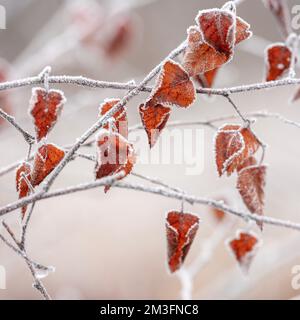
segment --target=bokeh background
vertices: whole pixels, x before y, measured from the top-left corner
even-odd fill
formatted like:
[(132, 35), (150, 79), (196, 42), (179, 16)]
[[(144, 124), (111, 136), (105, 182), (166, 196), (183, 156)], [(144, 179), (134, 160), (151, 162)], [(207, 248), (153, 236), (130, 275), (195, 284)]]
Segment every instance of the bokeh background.
[[(54, 299), (168, 299), (179, 298), (181, 288), (179, 278), (168, 274), (166, 267), (165, 215), (167, 211), (181, 208), (178, 201), (150, 194), (112, 188), (106, 195), (100, 188), (39, 202), (36, 206), (28, 236), (28, 252), (32, 259), (57, 268), (43, 281)], [(200, 0), (139, 0), (87, 1), (1, 0), (7, 11), (7, 30), (0, 30), (0, 52), (3, 81), (36, 75), (47, 65), (52, 66), (52, 74), (82, 75), (101, 80), (124, 82), (133, 79), (137, 82), (185, 38), (187, 27), (194, 23), (194, 18), (199, 10), (223, 5), (224, 1)], [(232, 222), (224, 227), (217, 223), (209, 209), (205, 206), (185, 204), (186, 210), (200, 214), (202, 223), (186, 262), (187, 266), (200, 256), (217, 233), (223, 232), (213, 251), (209, 250), (208, 258), (194, 279), (193, 299), (288, 299), (297, 297), (300, 292), (291, 287), (292, 267), (300, 263), (299, 232), (266, 225), (261, 237), (264, 243), (253, 263), (248, 277), (243, 276), (236, 263), (225, 247), (224, 240), (234, 235), (237, 228), (246, 226), (245, 222), (229, 216)], [(253, 127), (261, 139), (269, 145), (265, 161), (269, 164), (266, 192), (266, 215), (300, 222), (299, 204), (300, 170), (298, 141), (300, 137), (300, 129), (273, 119), (259, 119)], [(217, 78), (216, 87), (225, 87), (262, 81), (264, 73), (263, 50), (270, 42), (283, 41), (272, 15), (264, 7), (261, 0), (245, 0), (238, 8), (238, 14), (251, 24), (255, 37), (237, 48), (234, 60), (223, 68)], [(235, 208), (244, 209), (235, 187), (235, 177), (218, 179), (214, 161), (213, 146), (214, 131), (205, 127), (203, 148), (204, 170), (200, 175), (186, 176), (186, 165), (137, 164), (135, 172), (155, 177), (195, 195), (226, 199)], [(106, 98), (123, 96), (124, 91), (82, 88), (68, 85), (52, 85), (63, 90), (68, 100), (60, 120), (47, 139), (62, 146), (74, 142), (97, 118), (98, 106)], [(287, 118), (300, 121), (300, 103), (288, 104), (296, 86), (239, 94), (233, 97), (243, 113), (265, 110), (283, 115)], [(0, 242), (0, 262), (7, 270), (7, 290), (0, 290), (0, 299), (37, 299), (40, 295), (31, 287), (32, 278), (23, 261)], [(189, 110), (174, 110), (171, 120), (203, 120), (234, 113), (231, 107), (222, 97), (207, 99), (201, 95)], [(20, 135), (6, 123), (0, 122), (0, 168), (25, 157), (27, 148)], [(33, 132), (33, 127), (27, 112), (32, 88), (12, 89), (1, 97), (1, 106), (12, 114), (28, 131)], [(56, 182), (54, 188), (62, 187), (92, 180), (94, 163), (79, 158), (68, 165)], [(16, 200), (14, 172), (0, 178), (0, 206)], [(140, 122), (137, 106), (148, 95), (142, 94), (128, 104), (129, 124), (134, 125)], [(15, 231), (19, 232), (19, 211), (5, 217)], [(134, 177), (127, 177), (128, 181), (143, 182)], [(289, 1), (290, 8), (299, 1)], [(96, 153), (92, 147), (87, 153)], [(260, 233), (254, 224), (253, 231)]]

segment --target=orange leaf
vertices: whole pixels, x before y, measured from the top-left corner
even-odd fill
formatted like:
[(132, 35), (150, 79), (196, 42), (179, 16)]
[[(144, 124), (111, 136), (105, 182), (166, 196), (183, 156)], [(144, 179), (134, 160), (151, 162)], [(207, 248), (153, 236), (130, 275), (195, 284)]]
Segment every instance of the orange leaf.
[(189, 76), (183, 68), (177, 63), (171, 60), (167, 60), (164, 64), (154, 87), (147, 101), (143, 104), (141, 104), (139, 110), (143, 125), (147, 134), (150, 147), (154, 146), (162, 130), (165, 126), (169, 118), (171, 110), (168, 106), (175, 106), (185, 108), (189, 107), (195, 101), (196, 94), (193, 82), (190, 80)]
[(239, 264), (239, 265), (244, 273), (247, 274), (250, 266), (256, 254), (260, 244), (257, 237), (253, 232), (243, 231), (238, 231), (236, 237), (228, 241), (229, 248), (234, 255)]
[(48, 92), (42, 88), (34, 88), (32, 91), (32, 96), (30, 102), (30, 107), (29, 111), (32, 116), (34, 120), (35, 128), (37, 139), (39, 142), (44, 136), (45, 138), (57, 121), (66, 100), (62, 91), (56, 90), (49, 90)]
[(38, 148), (34, 158), (34, 162), (32, 172), (32, 184), (34, 187), (40, 184), (53, 170), (60, 162), (64, 158), (65, 152), (59, 148), (52, 144), (45, 144)]
[(161, 132), (165, 126), (169, 118), (171, 112), (171, 108), (163, 106), (164, 105), (159, 104), (152, 106), (148, 103), (140, 105), (139, 110), (143, 125), (146, 131), (148, 137), (148, 141), (151, 149), (154, 146)]
[[(259, 215), (263, 215), (264, 203), (264, 193), (266, 170), (266, 166), (262, 165), (261, 166), (256, 165), (243, 168), (238, 174), (237, 188), (245, 204), (251, 213), (255, 213)], [(257, 222), (257, 224), (262, 230), (263, 226), (263, 222)]]
[(219, 129), (216, 136), (215, 141), (216, 163), (219, 176), (222, 176), (225, 171), (229, 177), (232, 173), (232, 172), (236, 170), (238, 166), (242, 164), (245, 160), (254, 154), (257, 150), (259, 146), (259, 142), (253, 134), (250, 129), (242, 127), (238, 125), (225, 125)]
[(266, 53), (266, 65), (267, 63), (266, 69), (267, 67), (266, 81), (271, 81), (276, 80), (284, 76), (289, 70), (291, 63), (292, 53), (290, 49), (284, 44), (279, 44), (273, 44), (267, 48)]
[[(97, 149), (97, 162), (95, 172), (96, 179), (99, 179), (116, 174), (122, 171), (124, 172), (124, 176), (119, 178), (119, 180), (125, 177), (131, 172), (136, 160), (135, 152), (132, 145), (124, 137), (117, 133), (102, 129), (97, 137), (96, 141)], [(110, 186), (105, 186), (105, 193), (109, 190)]]
[(196, 76), (217, 68), (231, 60), (234, 52), (235, 45), (250, 37), (252, 34), (249, 30), (250, 26), (243, 19), (236, 17), (234, 13), (224, 8), (221, 9), (201, 10), (196, 18), (197, 26), (191, 26), (188, 30), (188, 46), (185, 52), (183, 64), (185, 68), (190, 76)]
[[(21, 163), (23, 164), (20, 164), (16, 171), (16, 189), (19, 194), (19, 199), (20, 199), (29, 195), (30, 191), (30, 187), (26, 181), (30, 182), (31, 180), (31, 167), (29, 163), (25, 162)], [(27, 210), (27, 206), (23, 206), (21, 209), (22, 219), (23, 219), (25, 215)], [(23, 177), (25, 176), (26, 178)]]
[(179, 269), (183, 263), (190, 249), (192, 243), (194, 239), (199, 226), (199, 219), (196, 215), (174, 211), (168, 213), (166, 220), (167, 241), (168, 251), (168, 262), (169, 268), (172, 273)]
[(257, 162), (255, 158), (251, 156), (251, 157), (248, 158), (240, 164), (237, 168), (237, 170), (238, 172), (247, 167), (256, 165), (257, 163)]
[(195, 100), (196, 96), (194, 85), (189, 76), (183, 68), (177, 63), (171, 60), (167, 60), (163, 66), (154, 88), (147, 102), (151, 104), (162, 104), (165, 106), (175, 106), (185, 108), (189, 107)]
[[(127, 139), (128, 137), (128, 126), (127, 115), (125, 106), (121, 106), (123, 107), (115, 113), (111, 119), (114, 119), (113, 126), (115, 126), (115, 128), (113, 127), (112, 129), (123, 136)], [(106, 99), (100, 106), (99, 111), (100, 109), (100, 116), (102, 116), (106, 113), (114, 106), (121, 101), (119, 100), (121, 99)], [(102, 128), (109, 130), (109, 123), (108, 123)]]

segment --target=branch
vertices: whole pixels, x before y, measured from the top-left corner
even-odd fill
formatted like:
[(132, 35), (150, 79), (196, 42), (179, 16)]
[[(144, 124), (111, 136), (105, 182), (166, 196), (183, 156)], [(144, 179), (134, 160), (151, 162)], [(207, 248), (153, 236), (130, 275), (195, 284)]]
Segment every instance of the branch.
[(25, 140), (29, 145), (32, 145), (34, 143), (35, 139), (33, 136), (23, 129), (22, 128), (15, 120), (14, 117), (11, 116), (5, 112), (0, 107), (0, 117), (1, 117), (11, 124), (13, 126), (21, 133)]

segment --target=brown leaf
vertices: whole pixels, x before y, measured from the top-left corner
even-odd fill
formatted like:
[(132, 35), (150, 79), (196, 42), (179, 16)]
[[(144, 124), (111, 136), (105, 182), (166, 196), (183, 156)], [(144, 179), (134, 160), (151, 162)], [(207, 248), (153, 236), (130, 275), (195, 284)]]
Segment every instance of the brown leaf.
[(159, 104), (152, 106), (148, 103), (140, 105), (139, 110), (143, 125), (146, 131), (148, 137), (148, 141), (151, 149), (155, 145), (161, 132), (165, 126), (170, 116), (171, 108), (163, 106), (164, 105)]
[(239, 265), (244, 273), (247, 274), (250, 266), (255, 256), (260, 245), (260, 241), (259, 243), (257, 236), (252, 232), (244, 231), (239, 231), (236, 236), (236, 237), (230, 240), (229, 240), (228, 244), (230, 249), (234, 255), (239, 264)]
[[(238, 174), (237, 188), (245, 204), (251, 213), (255, 213), (259, 215), (263, 215), (264, 205), (264, 192), (266, 172), (266, 166), (262, 165), (256, 165), (243, 168)], [(263, 222), (257, 222), (257, 224), (262, 230), (263, 226)]]
[(284, 44), (283, 44), (277, 43), (279, 44), (274, 44), (268, 47), (266, 51), (266, 59), (267, 67), (266, 65), (267, 70), (266, 75), (266, 81), (273, 81), (278, 79), (286, 75), (289, 70), (291, 65), (292, 53), (289, 47), (288, 47)]
[(42, 88), (34, 88), (32, 91), (32, 96), (30, 102), (30, 107), (29, 111), (32, 116), (34, 120), (35, 128), (37, 139), (39, 142), (44, 136), (45, 138), (57, 121), (58, 117), (60, 114), (64, 104), (66, 100), (62, 91), (56, 90), (49, 90), (48, 92)]
[[(102, 129), (97, 137), (96, 141), (97, 149), (97, 161), (96, 165), (95, 172), (96, 179), (99, 179), (116, 174), (122, 171), (124, 172), (124, 176), (119, 178), (119, 180), (125, 177), (131, 172), (136, 160), (136, 156), (132, 145), (121, 135), (115, 132), (111, 132), (107, 130)], [(105, 186), (105, 193), (109, 190), (110, 186)]]
[[(127, 139), (128, 137), (128, 123), (126, 110), (125, 106), (122, 106), (122, 108), (116, 112), (110, 120), (114, 120), (112, 124), (113, 125), (112, 130), (115, 131), (123, 136)], [(120, 99), (106, 99), (100, 106), (99, 111), (100, 109), (100, 116), (102, 116), (118, 103), (120, 102)], [(109, 123), (107, 123), (107, 124), (103, 126), (103, 128), (109, 130)]]
[[(30, 184), (31, 180), (31, 166), (28, 162), (24, 162), (19, 165), (19, 166), (16, 171), (16, 189), (19, 194), (19, 199), (23, 198), (29, 195), (30, 191), (30, 187), (27, 182), (27, 180)], [(27, 209), (27, 205), (21, 208), (22, 219), (23, 219), (26, 213)], [(26, 178), (23, 177), (25, 176)]]
[(238, 125), (225, 125), (219, 129), (216, 136), (215, 141), (216, 162), (219, 175), (221, 177), (225, 171), (229, 177), (232, 173), (232, 172), (236, 170), (239, 165), (256, 152), (259, 147), (259, 143), (256, 138), (253, 134), (250, 129), (242, 127)]
[(64, 157), (65, 153), (64, 151), (52, 144), (45, 144), (38, 148), (34, 158), (34, 162), (32, 172), (32, 184), (34, 187), (38, 185), (51, 173)]
[(192, 243), (194, 239), (199, 226), (199, 219), (196, 215), (174, 211), (168, 213), (166, 220), (167, 241), (168, 251), (168, 262), (169, 268), (172, 273), (176, 271), (180, 268), (184, 261), (190, 249)]

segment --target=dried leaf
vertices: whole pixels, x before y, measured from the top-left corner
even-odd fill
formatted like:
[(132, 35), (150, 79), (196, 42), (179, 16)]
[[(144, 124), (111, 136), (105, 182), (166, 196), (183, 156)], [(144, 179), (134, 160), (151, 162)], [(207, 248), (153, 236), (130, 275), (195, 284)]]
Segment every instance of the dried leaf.
[[(128, 123), (126, 110), (125, 106), (122, 106), (122, 108), (116, 112), (110, 120), (114, 120), (110, 122), (112, 126), (111, 130), (115, 131), (123, 136), (127, 139), (128, 137)], [(121, 99), (106, 99), (100, 106), (99, 111), (100, 109), (100, 116), (102, 116), (106, 113), (114, 106), (121, 101), (119, 100)], [(110, 128), (109, 129), (110, 124), (108, 122), (107, 124), (103, 126), (103, 128), (109, 130)]]
[(32, 172), (32, 184), (34, 187), (38, 185), (51, 173), (64, 157), (65, 153), (64, 151), (52, 144), (45, 144), (38, 148), (34, 158), (34, 162)]
[(226, 171), (228, 176), (232, 174), (244, 161), (255, 153), (259, 147), (259, 142), (253, 134), (250, 129), (242, 127), (238, 125), (225, 125), (219, 129), (216, 136), (215, 141), (216, 163), (219, 176), (222, 176)]
[(183, 66), (190, 76), (196, 76), (217, 68), (231, 60), (234, 52), (235, 45), (248, 38), (253, 34), (249, 31), (250, 25), (240, 18), (235, 16), (235, 13), (223, 8), (221, 9), (201, 10), (196, 18), (197, 26), (191, 26), (188, 30), (188, 46), (185, 52), (183, 62)]
[(237, 170), (238, 172), (247, 167), (256, 165), (257, 164), (257, 160), (253, 157), (252, 156), (248, 158), (240, 164), (237, 168)]
[(187, 108), (194, 102), (196, 95), (194, 85), (185, 70), (177, 63), (171, 60), (166, 61), (158, 78), (156, 84), (147, 101), (143, 104), (141, 104), (139, 110), (142, 122), (147, 134), (150, 147), (154, 146), (162, 130), (165, 126), (169, 118), (171, 110), (168, 106), (175, 106), (183, 108)]
[(241, 269), (243, 273), (247, 274), (249, 270), (251, 264), (257, 252), (257, 250), (260, 246), (260, 242), (257, 237), (253, 232), (243, 231), (238, 231), (236, 237), (228, 241), (229, 248), (238, 262)]
[(288, 4), (286, 0), (263, 0), (264, 3), (267, 9), (269, 9), (275, 17), (278, 23), (280, 29), (285, 39), (291, 32), (291, 18), (289, 12)]
[[(97, 151), (97, 161), (95, 169), (95, 173), (96, 179), (101, 179), (101, 178), (113, 175), (123, 171), (125, 176), (119, 178), (119, 180), (125, 177), (131, 172), (136, 160), (135, 152), (132, 145), (121, 135), (115, 132), (111, 132), (103, 128), (99, 133), (96, 139)], [(105, 193), (109, 190), (110, 186), (105, 186)]]
[(199, 218), (195, 215), (192, 214), (173, 211), (168, 213), (166, 220), (167, 243), (168, 249), (168, 262), (169, 268), (172, 273), (179, 269), (183, 263), (190, 249), (192, 243), (194, 239), (199, 226)]
[(37, 139), (38, 142), (44, 137), (46, 137), (57, 121), (66, 100), (62, 91), (58, 90), (49, 90), (48, 92), (42, 88), (33, 88), (32, 93), (29, 111), (34, 120), (35, 128)]
[(187, 108), (194, 102), (196, 98), (196, 94), (193, 82), (191, 81), (189, 76), (183, 68), (177, 63), (171, 60), (167, 60), (164, 64), (157, 80), (154, 88), (148, 100), (148, 104), (154, 105), (159, 104), (166, 106), (175, 106), (183, 108)]
[(152, 106), (148, 103), (140, 105), (139, 110), (143, 125), (147, 134), (150, 147), (151, 149), (155, 145), (161, 132), (165, 126), (170, 116), (171, 108), (163, 106), (164, 105), (159, 104)]
[[(266, 172), (266, 166), (262, 165), (256, 165), (243, 168), (238, 174), (237, 188), (245, 204), (251, 213), (255, 213), (259, 215), (263, 215), (264, 205), (264, 192)], [(257, 224), (262, 230), (263, 226), (263, 222), (257, 222)]]
[[(29, 195), (30, 191), (30, 187), (27, 182), (31, 183), (31, 166), (28, 162), (24, 162), (19, 165), (19, 166), (16, 171), (16, 189), (19, 194), (19, 199), (23, 198)], [(27, 205), (21, 208), (22, 219), (23, 219), (26, 213), (27, 209)], [(25, 176), (26, 178), (23, 177)]]
[(289, 47), (288, 47), (284, 44), (279, 43), (277, 44), (273, 44), (267, 48), (266, 53), (266, 70), (267, 68), (266, 77), (266, 81), (273, 81), (278, 79), (286, 75), (289, 70), (291, 65), (292, 53), (292, 52)]

